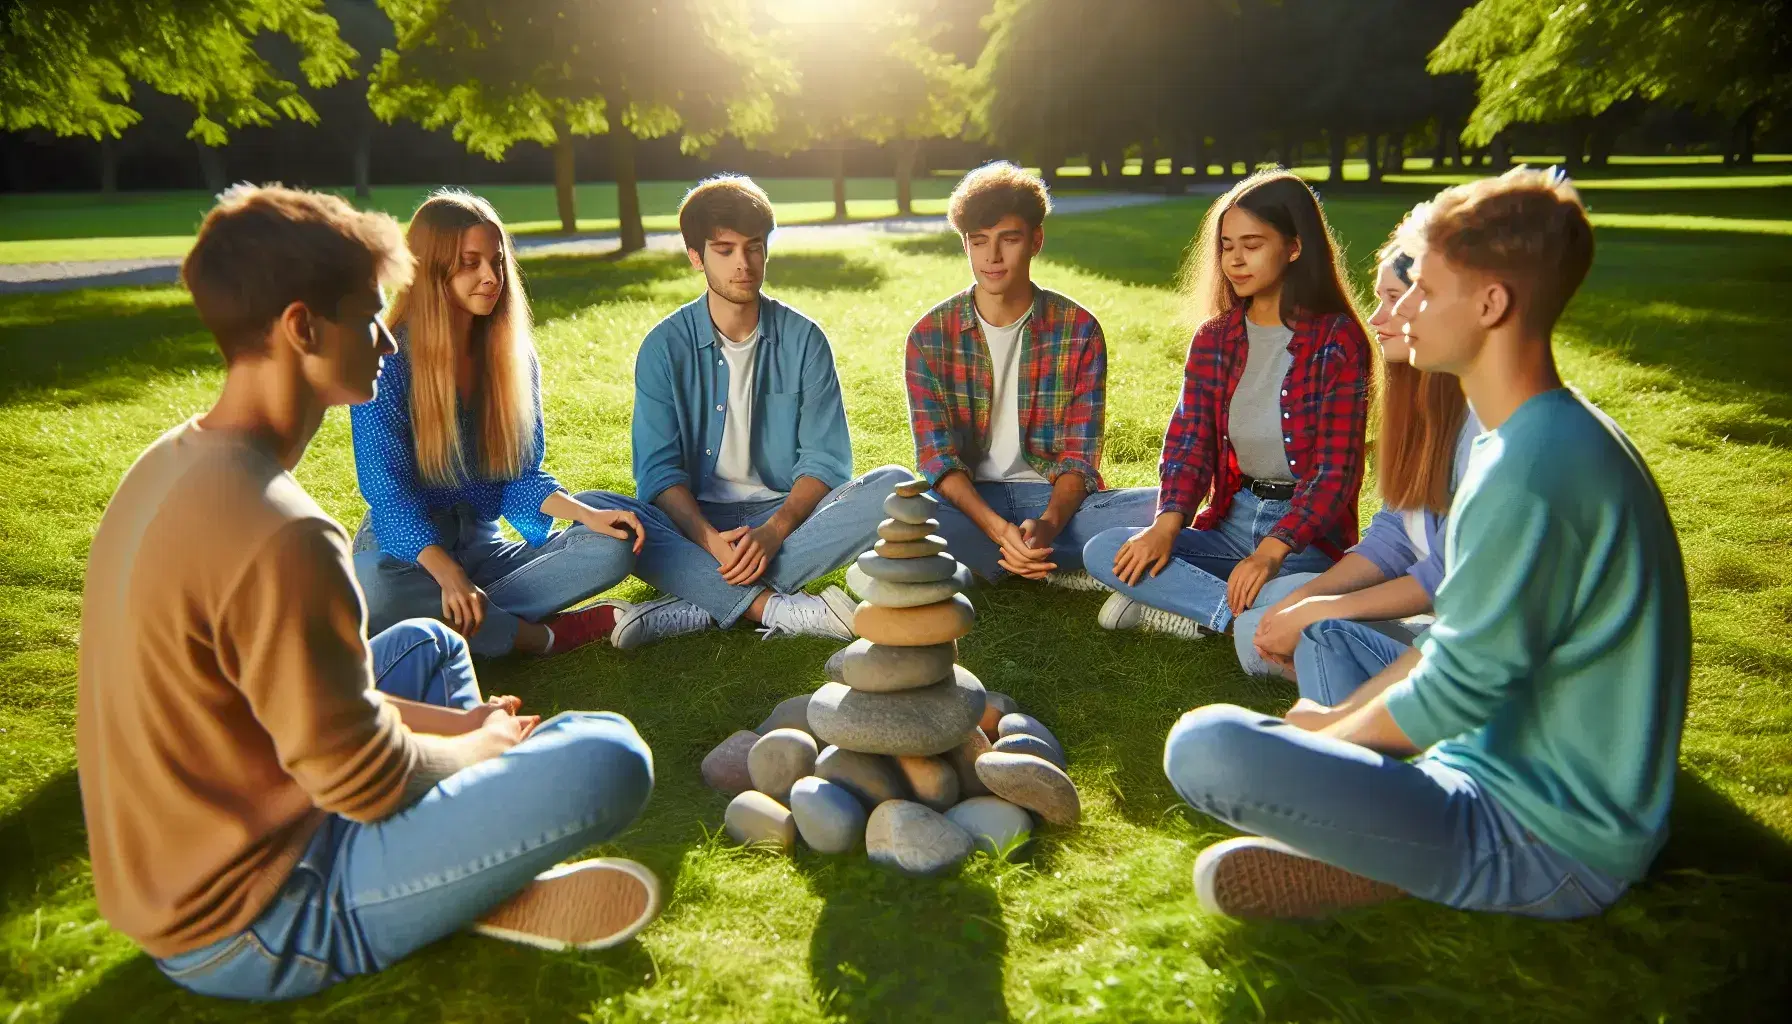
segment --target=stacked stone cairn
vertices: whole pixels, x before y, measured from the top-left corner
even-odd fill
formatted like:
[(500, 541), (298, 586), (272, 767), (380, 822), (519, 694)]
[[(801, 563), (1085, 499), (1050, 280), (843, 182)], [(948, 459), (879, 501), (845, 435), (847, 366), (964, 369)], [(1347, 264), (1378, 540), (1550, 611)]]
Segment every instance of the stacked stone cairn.
[(957, 664), (957, 640), (971, 630), (976, 614), (965, 596), (971, 573), (948, 554), (924, 479), (898, 485), (886, 501), (875, 547), (848, 569), (848, 584), (862, 599), (852, 625), (861, 638), (828, 659), (824, 686), (780, 703), (756, 730), (736, 732), (708, 754), (701, 769), (707, 784), (733, 798), (725, 813), (725, 830), (735, 841), (792, 850), (799, 838), (817, 853), (847, 853), (863, 845), (871, 859), (915, 876), (944, 872), (980, 847), (997, 856), (1011, 855), (1031, 837), (1036, 819), (1067, 826), (1080, 819), (1080, 796), (1066, 773), (1063, 747), (1047, 728)]

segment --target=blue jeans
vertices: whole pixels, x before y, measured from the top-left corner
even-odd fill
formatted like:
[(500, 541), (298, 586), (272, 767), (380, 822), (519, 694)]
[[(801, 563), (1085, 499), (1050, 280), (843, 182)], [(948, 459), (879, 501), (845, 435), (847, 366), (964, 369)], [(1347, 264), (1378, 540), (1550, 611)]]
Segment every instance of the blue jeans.
[(1301, 695), (1328, 706), (1339, 704), (1414, 646), (1387, 634), (1384, 627), (1399, 624), (1369, 623), (1333, 619), (1314, 623), (1303, 631), (1294, 655), (1298, 687)]
[[(1147, 525), (1154, 519), (1157, 496), (1156, 488), (1130, 488), (1096, 492), (1087, 496), (1053, 542), (1052, 558), (1061, 573), (1084, 569), (1083, 547), (1092, 538), (1106, 530)], [(948, 542), (950, 553), (984, 579), (994, 583), (1011, 574), (999, 566), (1000, 548), (966, 516), (941, 496), (938, 518), (941, 524), (940, 533)], [(979, 496), (1002, 518), (1015, 525), (1041, 516), (1048, 506), (1053, 487), (1047, 483), (975, 483)]]
[[(277, 896), (246, 931), (156, 962), (172, 981), (202, 995), (253, 1000), (291, 999), (312, 994), (352, 976), (376, 972), (478, 919), (555, 863), (616, 835), (639, 815), (653, 787), (652, 752), (630, 724), (615, 714), (568, 712), (542, 723), (527, 740), (498, 757), (467, 768), (438, 784), (413, 805), (377, 823), (361, 824), (333, 815), (319, 827)], [(468, 709), (482, 701), (465, 644), (456, 633), (433, 620), (412, 620), (383, 632), (371, 641), (377, 688), (397, 696)]]
[[(1345, 620), (1328, 620), (1307, 628), (1297, 642), (1294, 657), (1301, 695), (1320, 700), (1315, 691), (1308, 690), (1307, 680), (1319, 674), (1308, 667), (1312, 662), (1323, 659), (1333, 678), (1332, 691), (1345, 685), (1341, 675), (1345, 663), (1338, 659), (1354, 656), (1355, 646), (1344, 642), (1344, 635), (1357, 636), (1359, 632), (1376, 634), (1379, 639), (1365, 638), (1362, 642), (1384, 651), (1383, 642), (1395, 643), (1393, 655), (1351, 683), (1342, 691), (1344, 696), (1365, 682), (1407, 647), (1413, 646), (1424, 629), (1410, 620), (1355, 622)], [(1264, 585), (1254, 606), (1234, 618), (1233, 629), (1235, 651), (1242, 669), (1250, 675), (1287, 677), (1291, 674), (1258, 656), (1254, 643), (1255, 632), (1263, 616), (1274, 604), (1319, 575), (1315, 572), (1278, 576)], [(1362, 660), (1360, 664), (1366, 667), (1370, 661)], [(1321, 701), (1330, 705), (1338, 701)]]
[(1212, 705), (1184, 714), (1167, 737), (1164, 768), (1177, 793), (1193, 807), (1247, 833), (1274, 838), (1327, 863), (1394, 886), (1417, 897), (1457, 908), (1504, 912), (1550, 919), (1568, 919), (1598, 914), (1617, 899), (1629, 885), (1548, 846), (1529, 833), (1468, 774), (1423, 755), (1410, 763), (1231, 705)]
[[(731, 627), (767, 589), (783, 594), (797, 593), (808, 583), (844, 565), (875, 545), (877, 526), (885, 516), (881, 506), (896, 484), (915, 478), (912, 471), (891, 464), (873, 470), (833, 490), (785, 540), (758, 583), (741, 587), (723, 581), (718, 560), (706, 549), (685, 536), (670, 517), (658, 507), (628, 495), (605, 493), (594, 496), (592, 504), (633, 511), (646, 527), (645, 545), (635, 564), (634, 575), (658, 589), (705, 609), (724, 629)], [(697, 502), (708, 523), (723, 532), (740, 526), (759, 527), (782, 507), (783, 497), (754, 501), (725, 503)]]
[[(1211, 530), (1183, 529), (1175, 540), (1170, 563), (1155, 577), (1144, 575), (1135, 586), (1123, 583), (1112, 569), (1119, 548), (1144, 527), (1109, 530), (1094, 537), (1084, 549), (1084, 560), (1092, 575), (1117, 592), (1149, 606), (1185, 616), (1216, 631), (1224, 631), (1234, 618), (1226, 602), (1227, 579), (1238, 563), (1250, 555), (1290, 509), (1290, 502), (1261, 499), (1248, 490), (1240, 490), (1234, 497), (1227, 516)], [(1287, 556), (1278, 576), (1325, 571), (1335, 560), (1314, 546)], [(1261, 592), (1253, 607), (1268, 607)]]
[[(503, 539), (496, 523), (480, 519), (464, 502), (430, 515), (447, 552), (489, 597), (484, 623), (469, 641), (473, 654), (496, 657), (512, 651), (520, 622), (538, 622), (613, 587), (629, 575), (634, 564), (632, 544), (577, 524), (555, 533), (539, 547)], [(376, 634), (407, 618), (441, 618), (441, 588), (424, 567), (381, 552), (369, 519), (364, 519), (354, 541), (354, 567), (368, 604), (370, 634)], [(593, 507), (614, 507), (602, 492), (583, 492), (576, 497)]]

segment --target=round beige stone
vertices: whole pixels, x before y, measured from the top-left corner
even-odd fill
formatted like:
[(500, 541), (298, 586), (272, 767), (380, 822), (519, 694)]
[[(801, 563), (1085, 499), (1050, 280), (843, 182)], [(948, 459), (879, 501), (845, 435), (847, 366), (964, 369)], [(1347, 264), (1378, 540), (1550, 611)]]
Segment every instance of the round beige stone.
[(792, 814), (786, 807), (771, 797), (754, 790), (747, 790), (734, 798), (725, 812), (724, 825), (728, 835), (741, 845), (772, 844), (785, 852), (795, 845), (797, 831)]
[(906, 481), (895, 486), (892, 491), (897, 495), (904, 497), (912, 497), (924, 494), (931, 486), (925, 477), (917, 477), (909, 481)]
[(967, 598), (959, 594), (946, 601), (910, 608), (883, 608), (866, 602), (859, 605), (853, 620), (854, 632), (873, 643), (892, 646), (923, 646), (941, 644), (955, 640), (969, 633), (975, 622), (975, 610)]
[(975, 846), (969, 833), (937, 811), (912, 801), (889, 801), (878, 806), (870, 815), (865, 836), (868, 857), (874, 862), (896, 868), (906, 874), (920, 876), (931, 875), (946, 870), (966, 858)]
[(912, 524), (922, 524), (933, 518), (939, 506), (938, 500), (928, 494), (918, 493), (912, 496), (893, 494), (888, 497), (883, 504), (883, 509), (888, 517)]
[(903, 541), (878, 540), (874, 546), (875, 553), (885, 558), (894, 559), (911, 559), (947, 553), (947, 542), (942, 536), (930, 535), (917, 540)]
[(959, 801), (960, 790), (958, 777), (950, 762), (940, 756), (921, 756), (909, 755), (898, 757), (898, 764), (917, 801), (937, 811), (944, 812)]
[(919, 524), (907, 523), (888, 517), (880, 522), (877, 532), (880, 539), (898, 542), (918, 540), (938, 532), (941, 523), (936, 519), (929, 519)]

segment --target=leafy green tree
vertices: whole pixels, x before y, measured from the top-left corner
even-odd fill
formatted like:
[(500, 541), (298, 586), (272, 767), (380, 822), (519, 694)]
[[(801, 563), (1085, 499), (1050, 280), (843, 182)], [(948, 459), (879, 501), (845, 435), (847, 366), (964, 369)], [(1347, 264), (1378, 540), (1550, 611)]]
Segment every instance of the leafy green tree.
[(742, 0), (574, 0), (380, 0), (396, 29), (397, 49), (385, 53), (373, 77), (370, 95), (375, 112), (388, 121), (404, 116), (432, 129), (447, 126), (470, 150), (498, 160), (515, 143), (531, 140), (553, 149), (558, 209), (563, 230), (576, 230), (573, 136), (608, 134), (612, 140), (623, 251), (645, 247), (635, 160), (636, 141), (679, 133), (687, 151), (703, 147), (727, 131), (770, 121), (766, 84), (780, 69), (761, 52)]
[(794, 84), (776, 97), (776, 120), (769, 130), (746, 136), (749, 145), (783, 153), (821, 147), (831, 153), (835, 219), (846, 219), (845, 152), (853, 140), (893, 145), (899, 212), (912, 213), (912, 175), (921, 140), (957, 134), (966, 122), (967, 69), (931, 45), (936, 34), (920, 28), (921, 3), (887, 4), (798, 9), (793, 15), (773, 17), (767, 43), (789, 62)]
[(1477, 101), (1463, 134), (1470, 143), (1487, 143), (1511, 126), (1530, 122), (1570, 126), (1569, 161), (1577, 164), (1590, 132), (1598, 130), (1597, 119), (1614, 116), (1650, 100), (1720, 113), (1737, 126), (1725, 156), (1751, 160), (1754, 135), (1762, 118), (1792, 103), (1792, 4), (1784, 0), (1586, 0), (1562, 5), (1551, 0), (1482, 0), (1467, 10), (1430, 57), (1433, 72), (1472, 72), (1478, 79)]
[(102, 144), (102, 190), (116, 188), (115, 139), (142, 117), (133, 102), (136, 84), (186, 101), (195, 112), (188, 135), (196, 141), (210, 178), (223, 174), (211, 148), (225, 144), (230, 128), (268, 125), (283, 117), (314, 124), (319, 116), (297, 86), (256, 49), (263, 37), (282, 37), (297, 47), (299, 72), (310, 86), (322, 89), (351, 74), (356, 52), (339, 37), (337, 22), (324, 9), (323, 0), (39, 0), (0, 6), (0, 130), (44, 129), (61, 136), (89, 136)]

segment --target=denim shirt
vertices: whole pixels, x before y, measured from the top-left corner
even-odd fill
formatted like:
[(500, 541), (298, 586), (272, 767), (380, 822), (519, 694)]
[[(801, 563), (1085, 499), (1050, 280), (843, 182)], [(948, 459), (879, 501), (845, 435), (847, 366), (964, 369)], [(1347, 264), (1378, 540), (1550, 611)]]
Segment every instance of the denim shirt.
[[(1361, 540), (1349, 551), (1373, 562), (1389, 581), (1410, 574), (1433, 599), (1445, 574), (1444, 543), (1447, 522), (1445, 517), (1427, 509), (1412, 511), (1395, 510), (1384, 506), (1373, 517)], [(1470, 408), (1459, 434), (1451, 472), (1451, 490), (1453, 494), (1463, 478), (1475, 439), (1484, 429)], [(1407, 516), (1420, 517), (1427, 550), (1420, 552), (1407, 529)]]
[[(670, 314), (646, 335), (635, 364), (636, 391), (631, 435), (633, 471), (638, 499), (650, 503), (671, 486), (684, 485), (697, 495), (715, 469), (722, 447), (729, 382), (727, 363), (717, 348), (706, 294)], [(822, 330), (808, 318), (774, 299), (760, 298), (760, 346), (754, 368), (751, 464), (767, 488), (788, 493), (799, 477), (813, 477), (832, 489), (845, 484), (852, 476), (852, 451), (832, 350)]]

